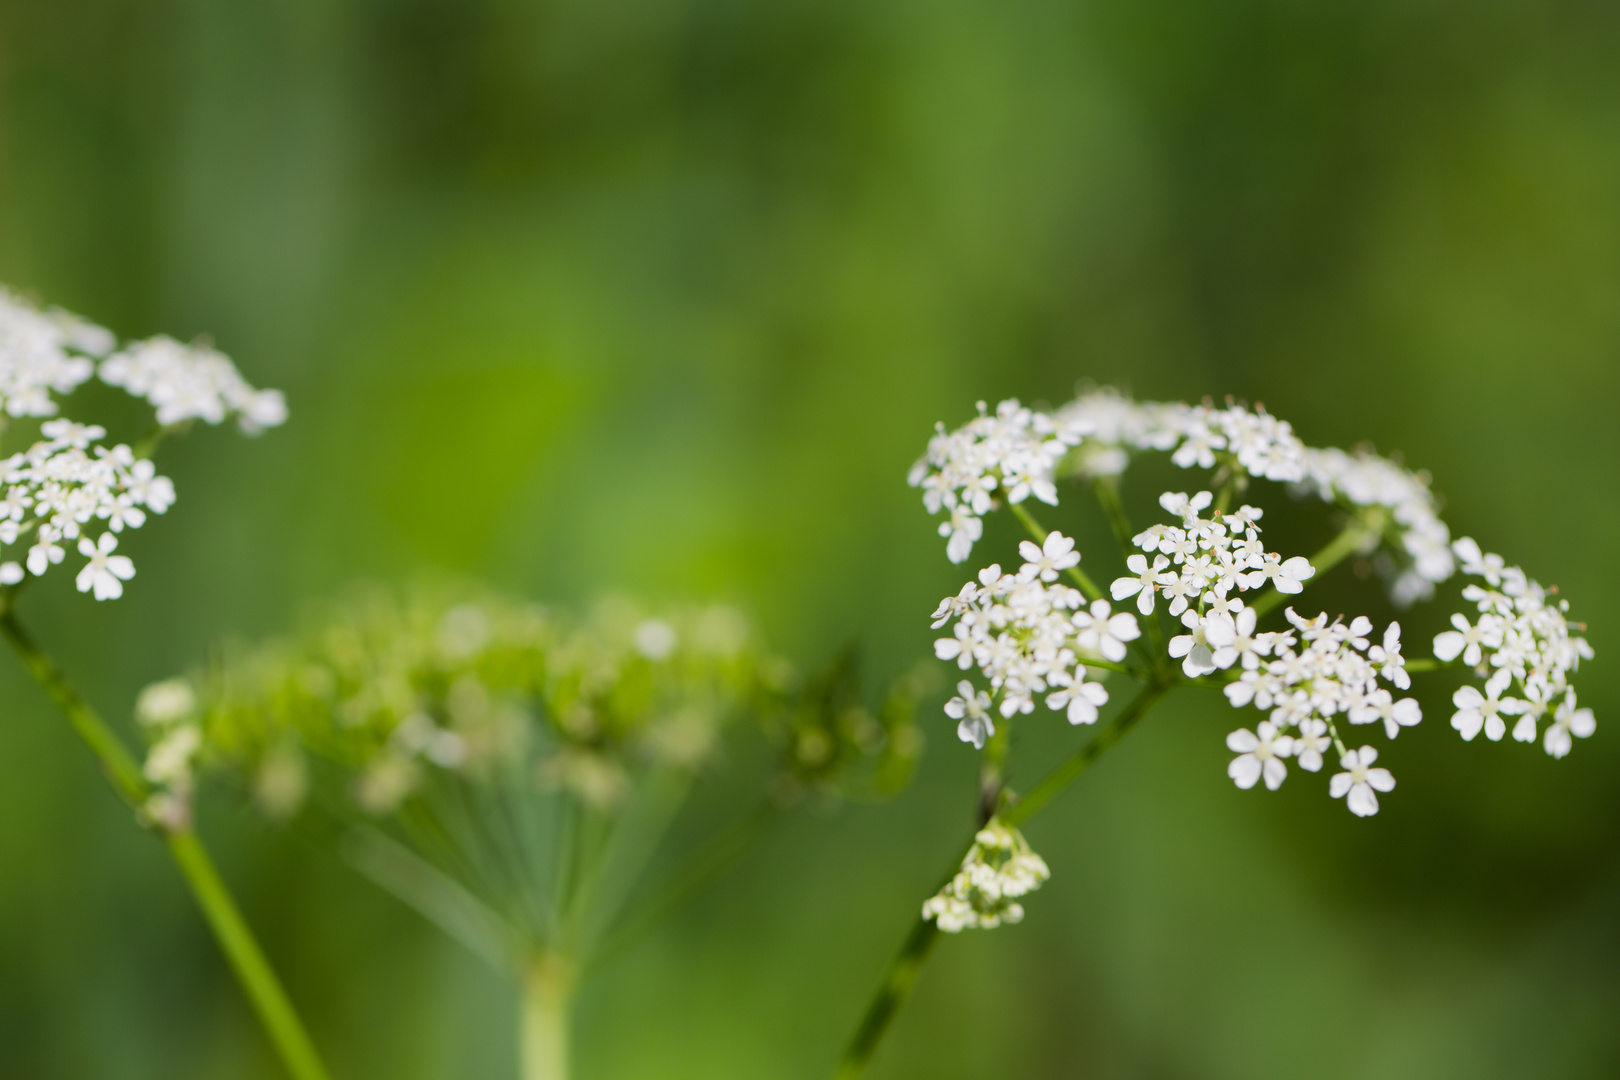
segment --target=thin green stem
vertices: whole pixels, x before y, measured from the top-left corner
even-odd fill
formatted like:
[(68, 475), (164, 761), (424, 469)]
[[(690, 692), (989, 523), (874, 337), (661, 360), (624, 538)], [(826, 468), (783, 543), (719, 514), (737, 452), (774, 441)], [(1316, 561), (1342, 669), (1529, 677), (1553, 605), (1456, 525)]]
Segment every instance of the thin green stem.
[[(1049, 534), (1022, 504), (1009, 504), (1014, 514), (1022, 523), (1037, 543), (1044, 544), (1046, 538)], [(1067, 573), (1087, 599), (1093, 601), (1103, 597), (1103, 593), (1077, 565), (1067, 569)]]
[(1144, 687), (1132, 701), (1085, 745), (1061, 765), (1050, 773), (1025, 795), (1002, 811), (999, 818), (1010, 827), (1017, 827), (1039, 812), (1055, 796), (1087, 770), (1103, 754), (1135, 726), (1169, 689), (1167, 682), (1155, 680)]
[[(293, 1008), (200, 841), (188, 828), (166, 833), (168, 847), (288, 1072), (297, 1080), (327, 1080), (328, 1075)], [(94, 755), (117, 796), (139, 814), (153, 791), (135, 758), (109, 726), (79, 694), (50, 657), (37, 645), (9, 607), (0, 616), (0, 630), (35, 680), (59, 708)]]
[(1442, 670), (1464, 668), (1468, 666), (1459, 660), (1443, 661), (1436, 658), (1417, 658), (1405, 660), (1404, 667), (1410, 673), (1425, 673)]
[[(922, 968), (937, 941), (940, 932), (935, 922), (920, 915), (884, 976), (834, 1074), (834, 1080), (855, 1080), (862, 1075), (900, 1008), (909, 997)], [(1092, 740), (1039, 783), (1023, 799), (1001, 807), (997, 817), (1013, 828), (1031, 818), (1130, 730), (1168, 690), (1170, 683), (1157, 677), (1148, 683), (1118, 716), (1096, 733)], [(958, 855), (943, 878), (947, 883), (960, 867), (964, 855)]]
[(1122, 550), (1122, 554), (1130, 554), (1136, 550), (1132, 540), (1135, 534), (1126, 515), (1117, 483), (1112, 477), (1098, 477), (1094, 482), (1093, 486), (1097, 499)]
[(190, 829), (168, 832), (166, 842), (213, 932), (289, 1073), (298, 1080), (327, 1080), (329, 1075), (275, 974), (201, 842)]
[[(1360, 550), (1370, 537), (1376, 534), (1374, 527), (1364, 520), (1358, 518), (1353, 520), (1331, 542), (1309, 559), (1316, 572), (1309, 580), (1313, 582), (1319, 580), (1346, 558)], [(1291, 594), (1284, 594), (1272, 589), (1260, 597), (1251, 606), (1258, 615), (1264, 615), (1283, 603)]]

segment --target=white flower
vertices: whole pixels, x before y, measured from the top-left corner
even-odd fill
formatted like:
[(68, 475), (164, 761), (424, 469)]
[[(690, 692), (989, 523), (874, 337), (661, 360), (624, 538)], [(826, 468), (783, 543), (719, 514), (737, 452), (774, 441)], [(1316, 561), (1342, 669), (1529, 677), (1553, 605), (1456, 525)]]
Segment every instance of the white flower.
[(1105, 687), (1098, 683), (1078, 680), (1047, 697), (1048, 707), (1054, 710), (1066, 710), (1070, 725), (1092, 724), (1097, 721), (1099, 708), (1108, 702), (1109, 696)]
[(1349, 711), (1349, 719), (1352, 724), (1365, 724), (1383, 721), (1387, 737), (1394, 739), (1402, 727), (1414, 726), (1422, 720), (1421, 708), (1416, 699), (1406, 698), (1396, 701), (1388, 690), (1380, 688), (1363, 698), (1360, 703), (1351, 707)]
[(1314, 576), (1315, 569), (1304, 556), (1296, 556), (1282, 562), (1273, 557), (1269, 557), (1249, 575), (1248, 589), (1261, 588), (1268, 580), (1278, 592), (1293, 595), (1303, 591), (1303, 582)]
[(1058, 578), (1059, 572), (1077, 565), (1081, 560), (1080, 554), (1074, 550), (1074, 540), (1054, 531), (1047, 535), (1043, 545), (1039, 547), (1029, 541), (1021, 542), (1020, 553), (1026, 561), (1019, 573), (1019, 579), (1026, 582), (1038, 578), (1045, 582), (1053, 582)]
[(1277, 790), (1286, 776), (1286, 767), (1282, 759), (1293, 753), (1293, 740), (1290, 736), (1279, 734), (1275, 725), (1269, 721), (1261, 721), (1254, 732), (1243, 728), (1229, 734), (1226, 741), (1229, 749), (1241, 755), (1230, 761), (1228, 775), (1240, 789), (1250, 789), (1263, 777), (1268, 790)]
[(162, 336), (134, 344), (100, 362), (100, 380), (146, 400), (156, 408), (158, 423), (166, 426), (197, 419), (216, 425), (233, 416), (244, 433), (253, 434), (285, 422), (288, 412), (280, 391), (254, 389), (243, 378), (227, 356), (209, 347), (186, 345)]
[(1182, 616), (1182, 623), (1193, 633), (1175, 637), (1169, 642), (1168, 653), (1173, 658), (1184, 658), (1183, 670), (1187, 677), (1195, 678), (1216, 670), (1215, 652), (1219, 651), (1223, 653), (1234, 644), (1236, 635), (1233, 618), (1224, 612), (1217, 612), (1201, 619), (1194, 610), (1189, 610)]
[(1572, 747), (1572, 737), (1589, 737), (1595, 731), (1595, 720), (1591, 708), (1576, 708), (1576, 693), (1571, 689), (1557, 711), (1554, 722), (1546, 731), (1544, 742), (1546, 752), (1555, 758), (1561, 758), (1567, 755)]
[(1127, 654), (1127, 643), (1139, 639), (1141, 632), (1135, 617), (1128, 612), (1112, 613), (1108, 600), (1098, 599), (1091, 604), (1089, 608), (1076, 611), (1071, 620), (1078, 630), (1077, 643), (1080, 649), (1095, 653), (1110, 661), (1122, 662)]
[(1479, 689), (1471, 685), (1464, 685), (1453, 694), (1453, 701), (1458, 711), (1452, 717), (1451, 726), (1460, 732), (1465, 741), (1471, 741), (1483, 729), (1488, 739), (1499, 742), (1506, 730), (1504, 715), (1517, 715), (1525, 711), (1526, 703), (1513, 698), (1500, 699), (1496, 688), (1488, 687), (1488, 696), (1480, 693)]
[(957, 874), (934, 896), (923, 904), (923, 918), (934, 921), (942, 932), (955, 933), (967, 928), (991, 928), (1020, 921), (1025, 911), (1016, 900), (1037, 890), (1050, 876), (1047, 866), (1038, 854), (1034, 853), (1020, 832), (992, 819), (977, 835)]
[(95, 363), (89, 357), (102, 355), (111, 347), (113, 339), (107, 331), (61, 310), (43, 311), (0, 286), (0, 404), (11, 417), (56, 415), (58, 407), (51, 394), (66, 395), (93, 375)]
[(1211, 656), (1216, 668), (1226, 669), (1241, 660), (1244, 670), (1256, 670), (1262, 658), (1269, 655), (1275, 638), (1274, 634), (1256, 634), (1257, 615), (1253, 608), (1244, 608), (1237, 613), (1233, 621), (1233, 632), (1231, 641), (1218, 647)]
[(1401, 652), (1400, 634), (1401, 630), (1398, 622), (1391, 622), (1386, 629), (1382, 645), (1372, 647), (1368, 653), (1369, 660), (1379, 666), (1380, 675), (1400, 689), (1410, 689), (1410, 677), (1405, 668), (1405, 662)]
[(961, 741), (970, 743), (977, 749), (982, 749), (987, 738), (995, 734), (994, 717), (990, 712), (991, 704), (990, 695), (982, 691), (977, 691), (969, 681), (962, 680), (957, 684), (958, 694), (945, 703), (944, 710), (947, 716), (959, 721), (957, 732)]
[(117, 548), (117, 538), (110, 532), (102, 534), (99, 541), (94, 543), (87, 538), (80, 538), (78, 550), (89, 559), (76, 578), (77, 591), (86, 592), (93, 588), (96, 600), (117, 599), (123, 594), (122, 582), (135, 576), (135, 567), (127, 557), (111, 554)]
[(1162, 555), (1156, 555), (1153, 564), (1149, 565), (1144, 555), (1134, 554), (1127, 558), (1126, 566), (1137, 577), (1120, 577), (1111, 584), (1111, 595), (1117, 603), (1135, 594), (1138, 598), (1137, 607), (1143, 616), (1153, 615), (1155, 593), (1158, 587), (1158, 579), (1171, 562)]
[(1350, 750), (1341, 757), (1341, 765), (1346, 771), (1334, 774), (1330, 780), (1330, 794), (1334, 799), (1348, 796), (1347, 805), (1351, 812), (1361, 817), (1370, 816), (1378, 812), (1378, 802), (1375, 792), (1388, 792), (1394, 789), (1395, 780), (1387, 769), (1372, 767), (1377, 757), (1376, 748), (1364, 746), (1357, 750)]
[(1434, 642), (1434, 653), (1437, 659), (1448, 662), (1462, 655), (1464, 663), (1472, 667), (1478, 666), (1481, 662), (1483, 647), (1500, 645), (1501, 638), (1500, 630), (1489, 616), (1482, 616), (1477, 625), (1471, 625), (1465, 616), (1455, 612), (1451, 617), (1451, 622), (1455, 629), (1437, 635)]
[(1310, 718), (1300, 722), (1293, 738), (1293, 754), (1296, 762), (1301, 768), (1315, 773), (1321, 769), (1325, 752), (1332, 744), (1325, 720)]

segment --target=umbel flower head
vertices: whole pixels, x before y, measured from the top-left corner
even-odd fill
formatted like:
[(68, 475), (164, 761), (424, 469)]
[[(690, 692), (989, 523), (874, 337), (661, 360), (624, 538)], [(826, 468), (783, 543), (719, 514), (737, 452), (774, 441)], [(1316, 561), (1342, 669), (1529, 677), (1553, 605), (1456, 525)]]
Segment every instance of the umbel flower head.
[[(1596, 728), (1590, 709), (1578, 708), (1571, 677), (1593, 651), (1569, 616), (1569, 603), (1469, 538), (1453, 539), (1426, 478), (1372, 452), (1308, 448), (1285, 422), (1256, 407), (1139, 403), (1105, 389), (1046, 413), (1007, 400), (953, 432), (941, 427), (909, 477), (931, 513), (950, 515), (941, 528), (951, 562), (964, 562), (983, 535), (982, 518), (1000, 506), (1014, 506), (1039, 543), (1024, 542), (1018, 571), (992, 564), (934, 611), (934, 628), (952, 627), (935, 645), (936, 655), (985, 680), (963, 679), (945, 709), (963, 741), (986, 750), (999, 724), (1033, 711), (1039, 700), (1074, 723), (1094, 723), (1110, 695), (1103, 680), (1130, 675), (1158, 693), (1181, 684), (1219, 687), (1234, 708), (1259, 710), (1258, 721), (1228, 734), (1229, 776), (1239, 788), (1280, 788), (1292, 765), (1311, 773), (1336, 763), (1327, 786), (1356, 816), (1372, 816), (1396, 783), (1374, 747), (1346, 741), (1357, 726), (1392, 740), (1423, 718), (1410, 673), (1445, 667), (1467, 668), (1480, 681), (1456, 689), (1451, 725), (1464, 737), (1539, 743), (1556, 758)], [(1297, 598), (1319, 575), (1350, 555), (1383, 572), (1393, 603), (1404, 607), (1429, 598), (1458, 572), (1474, 580), (1461, 591), (1468, 606), (1434, 642), (1434, 658), (1407, 663), (1399, 622), (1377, 628), (1369, 618), (1310, 615)], [(1092, 584), (1072, 539), (1040, 528), (1021, 504), (1029, 497), (1057, 506), (1060, 480), (1090, 482), (1124, 547), (1122, 566), (1105, 591)], [(1233, 505), (1258, 479), (1282, 483), (1296, 499), (1320, 499), (1335, 508), (1345, 524), (1339, 537), (1314, 558), (1267, 550), (1259, 505)], [(1136, 533), (1125, 522), (1117, 480), (1137, 454), (1166, 452), (1175, 466), (1211, 472), (1207, 491), (1163, 493), (1157, 501), (1169, 519)], [(944, 920), (964, 909), (945, 905), (946, 889), (929, 910)], [(1287, 601), (1281, 624), (1261, 623)]]
[[(177, 432), (195, 418), (217, 423), (232, 416), (251, 434), (286, 421), (286, 404), (279, 391), (254, 389), (245, 382), (227, 357), (205, 346), (186, 346), (165, 337), (134, 343), (115, 353), (116, 339), (111, 332), (59, 309), (42, 310), (0, 286), (0, 412), (10, 418), (44, 418), (38, 441), (0, 460), (0, 585), (13, 586), (77, 555), (85, 560), (76, 574), (76, 587), (100, 600), (117, 599), (136, 570), (129, 557), (116, 553), (123, 531), (142, 527), (150, 514), (164, 514), (176, 498), (173, 482), (158, 474), (148, 455), (162, 435)], [(107, 445), (105, 428), (60, 417), (60, 401), (94, 376), (153, 404), (158, 428), (135, 448), (123, 443)]]
[(142, 694), (137, 712), (150, 744), (146, 775), (160, 789), (147, 811), (156, 822), (185, 818), (199, 769), (232, 777), (275, 819), (311, 812), (350, 831), (363, 848), (357, 865), (433, 917), (436, 902), (413, 893), (412, 881), (443, 881), (477, 913), (446, 928), (465, 938), (468, 924), (483, 928), (469, 944), (505, 967), (539, 944), (581, 952), (599, 937), (693, 780), (724, 765), (722, 739), (737, 720), (754, 718), (782, 747), (777, 777), (761, 797), (774, 809), (800, 795), (891, 791), (919, 748), (905, 679), (874, 714), (861, 709), (845, 666), (822, 678), (801, 681), (788, 663), (766, 651), (743, 615), (724, 605), (651, 609), (623, 598), (606, 598), (581, 615), (457, 586), (423, 585), (405, 589), (368, 588), (316, 615), (302, 635), (225, 652), (195, 676), (156, 683)]
[(957, 874), (934, 896), (923, 904), (923, 917), (934, 920), (941, 930), (952, 934), (970, 928), (990, 929), (1023, 920), (1024, 910), (1018, 899), (1039, 888), (1049, 877), (1048, 867), (1017, 830), (993, 818), (977, 835)]

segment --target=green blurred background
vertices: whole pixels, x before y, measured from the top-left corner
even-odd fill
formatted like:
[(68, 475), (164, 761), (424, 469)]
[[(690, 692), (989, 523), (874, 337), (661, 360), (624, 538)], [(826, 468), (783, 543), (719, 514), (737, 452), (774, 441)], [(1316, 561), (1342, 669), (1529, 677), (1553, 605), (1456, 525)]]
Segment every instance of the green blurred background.
[[(141, 684), (193, 664), (217, 635), (270, 633), (346, 581), (432, 567), (567, 601), (619, 585), (670, 598), (723, 595), (747, 605), (781, 647), (808, 662), (859, 635), (877, 681), (928, 652), (928, 611), (962, 582), (903, 476), (937, 419), (961, 423), (978, 397), (1065, 401), (1078, 380), (1118, 381), (1145, 398), (1237, 394), (1264, 401), (1316, 445), (1372, 441), (1432, 470), (1453, 524), (1565, 589), (1599, 653), (1578, 683), (1600, 731), (1563, 763), (1518, 745), (1459, 744), (1439, 684), (1425, 696), (1428, 721), (1385, 752), (1401, 783), (1376, 820), (1356, 821), (1300, 772), (1277, 795), (1236, 791), (1223, 775), (1231, 716), (1217, 700), (1175, 698), (1029, 831), (1055, 873), (1019, 928), (946, 940), (871, 1074), (883, 1078), (1609, 1077), (1620, 1074), (1620, 809), (1613, 631), (1620, 338), (1620, 9), (1611, 3), (1430, 0), (1362, 2), (670, 0), (220, 2), (38, 0), (0, 5), (0, 278), (132, 335), (210, 333), (254, 382), (287, 390), (293, 422), (258, 442), (205, 430), (165, 450), (181, 502), (129, 541), (141, 571), (121, 603), (95, 605), (53, 574), (23, 611), (104, 710), (123, 721)], [(795, 818), (771, 846), (588, 991), (579, 1017), (580, 1078), (822, 1077), (922, 898), (969, 825), (974, 760), (930, 704), (931, 743), (918, 784), (896, 803)], [(18, 664), (0, 656), (0, 1076), (15, 1078), (274, 1078), (278, 1069), (160, 845), (139, 834)], [(204, 827), (340, 1078), (511, 1077), (510, 988), (331, 856), (259, 824), (218, 791), (204, 801)], [(1024, 726), (1024, 777), (1081, 739), (1057, 720)], [(1051, 520), (1080, 532), (1094, 576), (1116, 557), (1074, 497)], [(1325, 585), (1322, 605), (1390, 617), (1353, 588)], [(1443, 621), (1439, 608), (1407, 617), (1412, 655)], [(1290, 550), (1309, 551), (1331, 526), (1306, 514)], [(974, 559), (1008, 558), (1013, 534), (999, 525)]]

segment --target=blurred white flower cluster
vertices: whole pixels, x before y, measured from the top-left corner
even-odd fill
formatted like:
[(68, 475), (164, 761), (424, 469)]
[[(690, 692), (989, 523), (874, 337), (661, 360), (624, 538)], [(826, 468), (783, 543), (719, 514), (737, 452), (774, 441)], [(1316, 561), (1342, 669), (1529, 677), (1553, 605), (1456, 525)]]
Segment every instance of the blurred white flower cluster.
[(977, 835), (957, 874), (934, 896), (925, 901), (922, 912), (924, 918), (934, 921), (940, 930), (952, 934), (968, 928), (989, 929), (1022, 921), (1024, 910), (1018, 899), (1038, 889), (1049, 877), (1048, 867), (1038, 854), (1034, 853), (1021, 833), (993, 818)]
[(257, 390), (245, 381), (227, 356), (209, 347), (183, 344), (163, 335), (132, 344), (101, 362), (99, 369), (100, 380), (148, 401), (155, 409), (158, 424), (168, 426), (199, 419), (214, 426), (233, 416), (244, 433), (252, 435), (285, 422), (288, 415), (284, 397), (278, 390)]
[(1288, 425), (1257, 406), (1137, 402), (1111, 389), (1090, 391), (1051, 413), (1027, 409), (1014, 400), (1003, 401), (990, 416), (981, 402), (979, 416), (954, 433), (941, 428), (908, 478), (912, 486), (922, 488), (929, 513), (950, 512), (951, 518), (940, 526), (951, 562), (963, 562), (982, 533), (982, 517), (999, 497), (1015, 504), (1031, 493), (1054, 505), (1058, 477), (1109, 478), (1122, 474), (1134, 454), (1145, 451), (1170, 452), (1173, 463), (1184, 468), (1219, 469), (1243, 482), (1258, 479), (1289, 483), (1297, 494), (1313, 495), (1367, 517), (1369, 554), (1386, 540), (1388, 549), (1378, 564), (1390, 579), (1393, 598), (1402, 605), (1426, 598), (1454, 573), (1447, 528), (1440, 519), (1426, 477), (1368, 451), (1317, 450), (1303, 444)]
[(1434, 643), (1435, 656), (1444, 662), (1459, 658), (1485, 680), (1484, 691), (1470, 684), (1455, 691), (1452, 725), (1468, 741), (1483, 731), (1490, 741), (1501, 740), (1507, 729), (1507, 718), (1517, 716), (1511, 733), (1515, 740), (1531, 744), (1537, 740), (1540, 721), (1551, 713), (1554, 721), (1546, 728), (1543, 744), (1548, 754), (1561, 758), (1570, 751), (1573, 737), (1588, 737), (1596, 727), (1591, 709), (1578, 708), (1576, 694), (1567, 677), (1594, 654), (1587, 640), (1574, 634), (1568, 618), (1569, 602), (1557, 598), (1515, 566), (1507, 566), (1501, 556), (1484, 553), (1473, 539), (1464, 537), (1452, 546), (1463, 573), (1485, 582), (1466, 586), (1462, 596), (1476, 606), (1477, 618), (1472, 622), (1461, 612), (1452, 616), (1453, 630), (1438, 635)]
[[(285, 422), (287, 406), (279, 391), (252, 389), (225, 356), (209, 348), (186, 346), (164, 337), (130, 345), (109, 357), (117, 342), (111, 332), (59, 309), (42, 310), (0, 286), (0, 407), (12, 418), (56, 417), (61, 408), (54, 395), (67, 396), (94, 375), (154, 404), (160, 427), (199, 418), (215, 424), (232, 415), (248, 433)], [(175, 486), (127, 444), (104, 445), (105, 428), (50, 418), (41, 427), (42, 439), (0, 461), (0, 548), (27, 542), (26, 572), (40, 576), (74, 550), (86, 560), (76, 576), (76, 587), (100, 600), (117, 599), (136, 570), (128, 557), (116, 553), (119, 532), (144, 525), (148, 512), (162, 514), (175, 500)], [(0, 557), (0, 584), (15, 585), (26, 577), (21, 561)]]
[(0, 285), (0, 402), (11, 417), (43, 417), (56, 415), (58, 408), (52, 394), (67, 395), (95, 374), (95, 358), (103, 356), (116, 344), (112, 333), (60, 309), (40, 310)]
[[(1035, 698), (1044, 693), (1049, 709), (1066, 711), (1070, 724), (1095, 723), (1098, 708), (1109, 700), (1101, 683), (1087, 681), (1084, 657), (1121, 661), (1126, 655), (1126, 643), (1140, 636), (1136, 618), (1128, 613), (1114, 614), (1105, 599), (1086, 606), (1079, 590), (1054, 582), (1059, 571), (1076, 565), (1080, 559), (1072, 540), (1054, 531), (1040, 548), (1026, 540), (1021, 549), (1026, 561), (1017, 574), (1003, 573), (998, 564), (982, 570), (977, 583), (968, 582), (956, 596), (946, 598), (935, 612), (935, 629), (956, 619), (953, 636), (936, 640), (934, 653), (941, 659), (956, 661), (963, 671), (976, 666), (1000, 697), (1000, 713), (1005, 717), (1033, 711)], [(995, 729), (986, 698), (964, 681), (961, 695), (947, 703), (946, 713), (959, 721), (958, 736), (980, 748)]]

